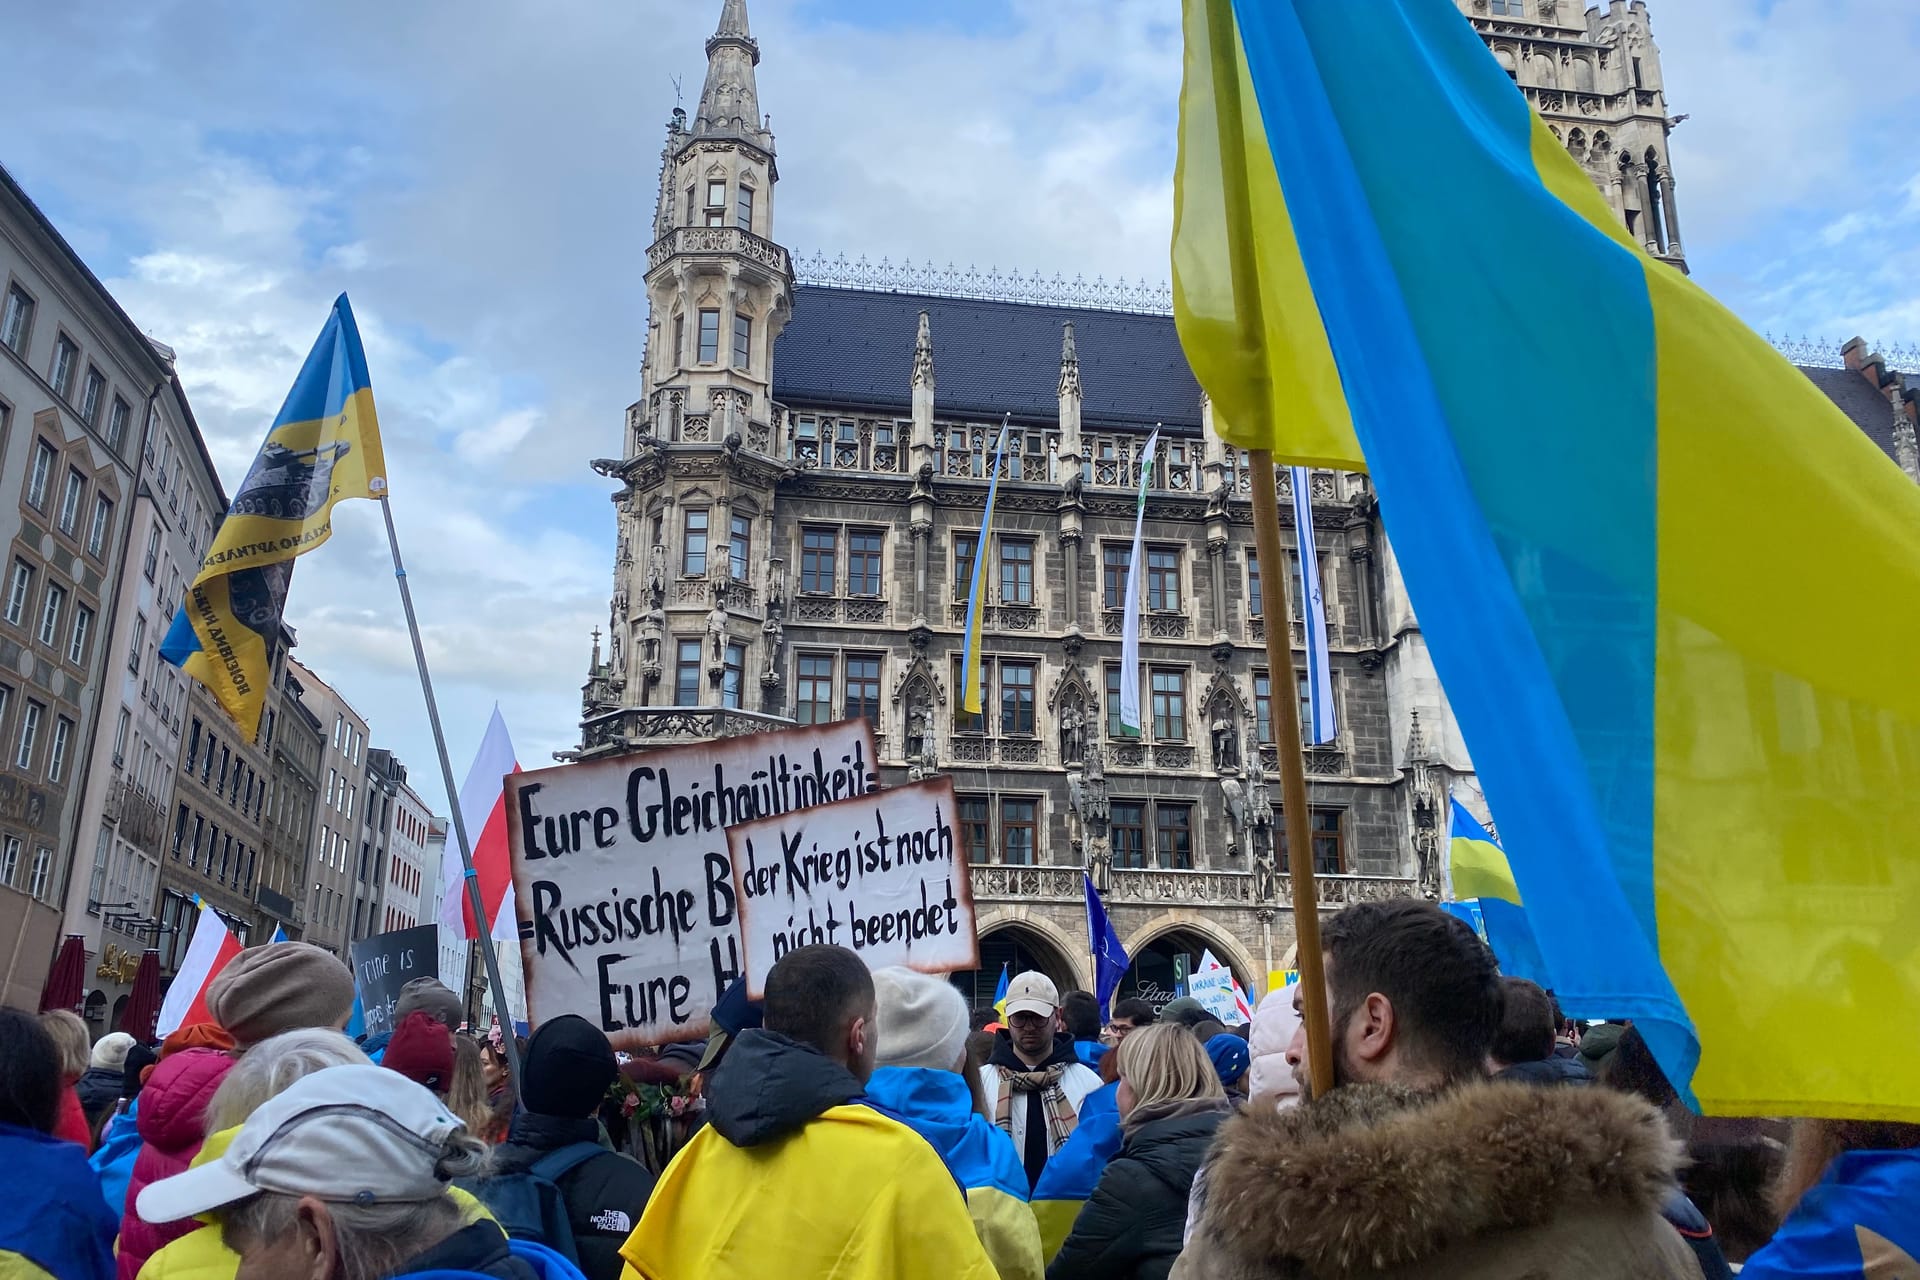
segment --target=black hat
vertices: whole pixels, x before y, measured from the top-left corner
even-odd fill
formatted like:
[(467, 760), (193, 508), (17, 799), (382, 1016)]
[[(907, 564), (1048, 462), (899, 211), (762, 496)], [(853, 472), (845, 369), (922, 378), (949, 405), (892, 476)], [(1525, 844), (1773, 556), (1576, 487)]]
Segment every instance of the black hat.
[(158, 1061), (158, 1055), (149, 1047), (136, 1043), (128, 1051), (124, 1064), (122, 1096), (126, 1098), (136, 1098), (142, 1089), (142, 1070)]
[(616, 1058), (607, 1036), (582, 1016), (566, 1014), (542, 1023), (528, 1043), (524, 1055), (521, 1100), (528, 1113), (571, 1118), (585, 1117), (597, 1107), (618, 1074)]

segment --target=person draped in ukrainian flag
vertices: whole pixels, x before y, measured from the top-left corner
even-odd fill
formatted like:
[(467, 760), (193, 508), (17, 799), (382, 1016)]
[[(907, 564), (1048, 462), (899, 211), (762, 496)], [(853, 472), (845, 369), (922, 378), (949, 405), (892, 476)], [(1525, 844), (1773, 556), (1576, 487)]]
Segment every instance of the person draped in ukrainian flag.
[(793, 1280), (890, 1280), (894, 1277), (938, 1276), (943, 1280), (996, 1280), (995, 1266), (980, 1241), (962, 1189), (928, 1140), (866, 1095), (879, 1047), (874, 978), (861, 957), (842, 946), (816, 945), (795, 949), (773, 966), (764, 985), (763, 1027), (742, 1031), (712, 1075), (707, 1093), (709, 1121), (664, 1171), (638, 1224), (621, 1249), (626, 1280), (754, 1280), (776, 1276)]
[(251, 736), (257, 734), (277, 649), (293, 560), (330, 538), (332, 505), (345, 498), (383, 498), (387, 492), (386, 465), (364, 352), (348, 298), (339, 296), (247, 474), (236, 491), (197, 574), (160, 647), (160, 656), (209, 689), (236, 723)]
[(876, 1069), (866, 1085), (868, 1098), (912, 1127), (934, 1147), (966, 1194), (967, 1205), (979, 1237), (1001, 1280), (1041, 1280), (1045, 1268), (1040, 1231), (1029, 1205), (1026, 1173), (1010, 1138), (974, 1107), (976, 1076), (967, 1057), (969, 1013), (965, 999), (949, 980), (900, 967), (887, 967), (874, 972), (880, 1032)]

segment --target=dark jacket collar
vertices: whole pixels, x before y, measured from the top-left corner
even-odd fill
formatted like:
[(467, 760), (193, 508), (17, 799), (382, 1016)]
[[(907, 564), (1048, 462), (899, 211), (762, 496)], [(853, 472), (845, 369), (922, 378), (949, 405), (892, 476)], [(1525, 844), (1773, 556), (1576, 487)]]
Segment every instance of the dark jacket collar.
[(752, 1147), (791, 1133), (829, 1109), (862, 1095), (862, 1085), (848, 1069), (813, 1047), (776, 1032), (755, 1028), (741, 1032), (716, 1070), (708, 1088), (708, 1118), (721, 1136), (737, 1147)]
[(538, 1115), (518, 1111), (512, 1119), (507, 1140), (494, 1149), (495, 1172), (515, 1172), (530, 1166), (548, 1153), (579, 1142), (598, 1143), (600, 1139), (599, 1126), (594, 1118), (572, 1118)]
[(1041, 1070), (1057, 1063), (1075, 1064), (1080, 1061), (1071, 1037), (1063, 1033), (1056, 1033), (1052, 1050), (1048, 1058), (1037, 1066), (1029, 1066), (1018, 1055), (1014, 1048), (1009, 1030), (996, 1031), (993, 1051), (987, 1064), (1015, 1071)]
[(497, 1280), (538, 1280), (532, 1266), (511, 1255), (506, 1236), (492, 1220), (474, 1223), (455, 1232), (434, 1246), (408, 1260), (395, 1275), (403, 1277), (412, 1274), (438, 1272), (465, 1272)]

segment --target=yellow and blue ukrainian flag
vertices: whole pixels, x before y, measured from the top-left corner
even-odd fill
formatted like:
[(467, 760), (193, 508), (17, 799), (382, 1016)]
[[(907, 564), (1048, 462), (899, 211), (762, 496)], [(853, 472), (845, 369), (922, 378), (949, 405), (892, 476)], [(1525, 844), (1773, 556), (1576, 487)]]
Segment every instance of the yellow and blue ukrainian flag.
[(1757, 1280), (1805, 1280), (1808, 1276), (1841, 1280), (1895, 1280), (1899, 1277), (1920, 1275), (1920, 1198), (1920, 1149), (1851, 1151), (1837, 1157), (1817, 1185), (1808, 1191), (1767, 1245), (1750, 1257), (1740, 1274)]
[(1007, 964), (1003, 962), (1002, 970), (999, 977), (994, 999), (992, 1005), (1003, 1022), (1006, 1017), (1006, 1003), (1008, 998), (1009, 984), (1009, 969)]
[(1125, 1143), (1117, 1107), (1117, 1081), (1103, 1086), (1083, 1098), (1074, 1131), (1047, 1163), (1033, 1189), (1030, 1203), (1040, 1231), (1043, 1256), (1049, 1264), (1063, 1245), (1081, 1208), (1092, 1194), (1109, 1162)]
[(330, 537), (332, 507), (340, 498), (377, 498), (388, 492), (384, 456), (363, 348), (346, 295), (340, 295), (250, 469), (232, 499), (211, 546), (160, 648), (161, 656), (207, 687), (250, 737), (258, 732), (294, 559)]
[[(1888, 1045), (1889, 1014), (1920, 1007), (1920, 690), (1896, 636), (1920, 628), (1920, 490), (1796, 369), (1680, 273), (1650, 257), (1525, 101), (1450, 0), (1380, 0), (1364, 5), (1277, 0), (1188, 0), (1183, 137), (1241, 138), (1251, 180), (1226, 189), (1220, 246), (1206, 272), (1175, 254), (1184, 343), (1204, 386), (1217, 376), (1263, 389), (1254, 426), (1278, 453), (1314, 453), (1293, 434), (1351, 423), (1435, 662), (1513, 854), (1512, 869), (1567, 1013), (1633, 1019), (1686, 1100), (1709, 1113), (1920, 1119), (1920, 1033), (1905, 1024)], [(1233, 311), (1195, 326), (1193, 290), (1229, 280)], [(1316, 323), (1336, 370), (1338, 395), (1320, 376)], [(1263, 149), (1275, 184), (1258, 180)]]
[(982, 685), (981, 634), (984, 615), (983, 605), (987, 582), (987, 569), (990, 559), (990, 535), (1003, 454), (1009, 423), (1003, 419), (991, 463), (989, 488), (981, 525), (975, 544), (964, 639), (962, 707), (969, 714), (979, 714), (982, 709), (983, 692)]
[(1469, 923), (1493, 951), (1504, 975), (1527, 979), (1551, 990), (1556, 988), (1542, 956), (1505, 852), (1496, 839), (1456, 797), (1452, 798), (1448, 861), (1449, 897), (1441, 906)]

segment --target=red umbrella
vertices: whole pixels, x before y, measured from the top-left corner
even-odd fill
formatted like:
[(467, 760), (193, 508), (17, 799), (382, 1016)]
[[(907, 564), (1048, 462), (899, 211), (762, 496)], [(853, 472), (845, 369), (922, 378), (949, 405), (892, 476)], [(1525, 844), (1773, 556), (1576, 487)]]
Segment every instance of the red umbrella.
[(85, 965), (85, 950), (83, 937), (70, 933), (65, 939), (46, 980), (40, 1003), (40, 1012), (59, 1009), (74, 1010), (81, 1004), (84, 993)]
[(152, 1042), (161, 999), (158, 950), (149, 947), (142, 955), (133, 982), (128, 1002), (122, 1014), (120, 1030), (132, 1035), (138, 1043), (147, 1044)]

